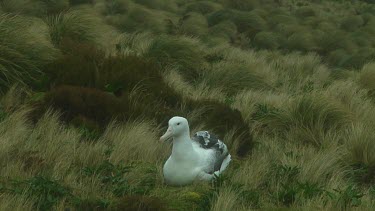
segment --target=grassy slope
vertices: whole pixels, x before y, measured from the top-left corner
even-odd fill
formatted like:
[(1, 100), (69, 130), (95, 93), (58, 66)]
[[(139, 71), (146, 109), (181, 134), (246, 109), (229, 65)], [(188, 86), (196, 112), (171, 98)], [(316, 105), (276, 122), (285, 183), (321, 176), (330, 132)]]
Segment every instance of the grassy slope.
[[(375, 205), (375, 152), (373, 131), (375, 127), (375, 60), (375, 26), (374, 5), (361, 2), (351, 3), (344, 1), (273, 1), (239, 0), (198, 1), (162, 0), (103, 0), (7, 1), (0, 2), (0, 86), (3, 93), (0, 105), (0, 210), (63, 210), (67, 208), (77, 210), (218, 210), (281, 209), (285, 208), (334, 210), (343, 209), (373, 210)], [(163, 184), (162, 166), (170, 152), (170, 146), (157, 141), (165, 128), (167, 119), (176, 114), (185, 116), (190, 120), (192, 130), (207, 129), (217, 131), (230, 148), (235, 159), (223, 176), (213, 184), (198, 183), (182, 188), (169, 187)], [(202, 115), (210, 116), (202, 123)]]

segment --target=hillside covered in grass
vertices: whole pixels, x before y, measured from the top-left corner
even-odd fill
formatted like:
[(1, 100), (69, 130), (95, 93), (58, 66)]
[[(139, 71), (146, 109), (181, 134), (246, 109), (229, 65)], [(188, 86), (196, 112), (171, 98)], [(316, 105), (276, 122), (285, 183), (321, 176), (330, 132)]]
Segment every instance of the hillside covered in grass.
[[(375, 63), (375, 5), (373, 1), (318, 0), (39, 0), (0, 0), (0, 210), (210, 210), (214, 211), (298, 209), (305, 210), (375, 210)], [(170, 187), (163, 183), (162, 168), (171, 151), (171, 144), (157, 142), (165, 130), (169, 119), (177, 115), (187, 117), (192, 132), (204, 129), (216, 133), (227, 145), (234, 159), (227, 170), (213, 183), (198, 183), (184, 187)]]

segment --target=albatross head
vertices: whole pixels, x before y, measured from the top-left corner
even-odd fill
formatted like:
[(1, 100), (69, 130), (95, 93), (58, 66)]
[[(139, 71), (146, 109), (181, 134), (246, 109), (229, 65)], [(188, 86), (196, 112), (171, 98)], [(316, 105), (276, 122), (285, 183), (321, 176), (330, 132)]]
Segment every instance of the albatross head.
[(189, 135), (189, 127), (187, 119), (183, 118), (184, 117), (175, 116), (169, 120), (169, 126), (166, 132), (163, 136), (160, 137), (160, 141), (164, 141), (172, 137), (177, 138), (175, 137), (180, 137), (184, 135), (190, 136)]

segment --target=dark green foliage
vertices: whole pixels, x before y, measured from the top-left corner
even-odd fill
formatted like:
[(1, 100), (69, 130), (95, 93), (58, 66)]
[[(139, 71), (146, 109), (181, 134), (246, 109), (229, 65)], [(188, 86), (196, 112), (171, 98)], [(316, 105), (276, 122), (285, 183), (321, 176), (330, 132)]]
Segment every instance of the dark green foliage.
[(375, 167), (373, 166), (369, 166), (361, 163), (357, 163), (359, 164), (352, 165), (353, 170), (351, 176), (355, 182), (361, 185), (364, 185), (375, 184)]
[(62, 185), (56, 180), (52, 180), (46, 177), (40, 176), (36, 176), (27, 180), (21, 181), (14, 181), (11, 186), (6, 190), (15, 194), (23, 194), (26, 189), (27, 197), (34, 197), (38, 198), (38, 202), (34, 205), (40, 209), (38, 210), (51, 210), (61, 199), (68, 198), (74, 201), (75, 197), (71, 194), (71, 189), (66, 187)]
[(361, 199), (364, 195), (358, 188), (352, 185), (351, 185), (344, 189), (335, 189), (336, 194), (337, 192), (336, 198), (338, 206), (339, 205), (344, 209), (346, 209), (352, 207), (356, 207), (360, 205), (361, 205)]
[(256, 33), (267, 29), (267, 22), (259, 15), (255, 12), (238, 12), (234, 13), (233, 21), (237, 26), (239, 32), (243, 32), (247, 34), (250, 38), (254, 37)]
[(202, 14), (206, 14), (214, 12), (222, 8), (222, 6), (221, 5), (211, 1), (196, 1), (198, 2), (194, 2), (188, 3), (185, 7), (185, 12), (197, 12)]
[(41, 32), (37, 33), (31, 31), (30, 28), (34, 27), (35, 23), (23, 17), (7, 14), (0, 14), (0, 90), (4, 91), (3, 89), (9, 88), (13, 83), (25, 84), (29, 85), (39, 79), (42, 74), (40, 68), (44, 65), (55, 59), (59, 52), (48, 42), (44, 36), (46, 35)]
[(254, 38), (253, 45), (258, 48), (261, 49), (277, 49), (280, 45), (278, 40), (278, 36), (274, 33), (270, 32), (258, 32)]
[(118, 27), (120, 31), (127, 32), (150, 31), (158, 34), (166, 32), (167, 28), (167, 23), (165, 20), (168, 18), (161, 12), (156, 10), (152, 10), (145, 7), (139, 6), (134, 6), (126, 15), (122, 16), (115, 17), (113, 24)]
[(208, 15), (207, 19), (209, 26), (212, 26), (224, 21), (231, 20), (232, 20), (234, 13), (232, 10), (227, 9), (224, 9), (220, 10)]
[(194, 80), (196, 78), (200, 75), (201, 70), (204, 63), (203, 53), (197, 43), (194, 43), (186, 39), (182, 39), (177, 37), (171, 36), (159, 36), (154, 42), (151, 46), (148, 54), (147, 55), (148, 57), (153, 59), (157, 62), (164, 67), (171, 66), (177, 68), (183, 76), (190, 81)]
[(45, 5), (46, 7), (47, 13), (48, 15), (52, 14), (55, 14), (63, 11), (68, 9), (69, 7), (69, 0), (41, 0)]
[(257, 0), (223, 0), (223, 5), (230, 8), (239, 10), (250, 11), (254, 9), (259, 5), (259, 1)]
[(70, 121), (77, 116), (81, 115), (87, 118), (98, 122), (100, 126), (104, 127), (111, 120), (116, 117), (121, 119), (130, 117), (129, 109), (129, 105), (127, 101), (122, 101), (114, 96), (108, 93), (101, 91), (97, 89), (69, 86), (59, 86), (51, 91), (46, 95), (45, 102), (45, 107), (53, 106), (53, 107), (62, 111), (65, 120)]
[(339, 67), (343, 67), (343, 66), (348, 63), (346, 62), (350, 59), (350, 55), (346, 51), (342, 49), (338, 49), (338, 50), (333, 51), (328, 54), (327, 60), (329, 63)]
[(105, 3), (105, 9), (104, 14), (109, 15), (123, 14), (127, 12), (128, 12), (129, 8), (129, 3), (128, 1), (120, 0), (106, 0)]
[(86, 4), (91, 4), (95, 1), (93, 0), (69, 0), (69, 1), (71, 5)]
[(265, 90), (272, 89), (272, 87), (266, 83), (263, 77), (256, 73), (252, 72), (253, 70), (246, 66), (233, 64), (229, 65), (220, 65), (212, 67), (216, 70), (207, 71), (202, 74), (202, 78), (204, 78), (204, 82), (211, 87), (220, 87), (226, 92), (230, 95), (237, 93), (238, 91), (251, 89), (260, 90)]
[(211, 27), (210, 28), (210, 33), (215, 36), (222, 37), (228, 40), (228, 41), (232, 38), (234, 38), (237, 32), (237, 28), (235, 24), (233, 22), (229, 21), (224, 21), (222, 22), (217, 24)]
[(287, 206), (291, 205), (296, 201), (297, 197), (301, 196), (307, 199), (310, 199), (317, 196), (324, 194), (331, 194), (325, 190), (319, 185), (314, 183), (304, 182), (300, 182), (297, 178), (300, 172), (300, 168), (297, 166), (292, 166), (277, 164), (273, 165), (273, 173), (276, 178), (281, 181), (281, 188), (278, 192), (274, 194), (275, 199), (280, 202)]
[(0, 103), (0, 123), (2, 121), (6, 118), (7, 114), (2, 107)]
[(49, 77), (53, 85), (59, 85), (63, 84), (76, 85), (88, 87), (97, 87), (99, 82), (99, 76), (98, 69), (100, 64), (105, 56), (104, 52), (97, 49), (97, 48), (90, 44), (75, 42), (69, 39), (64, 39), (61, 44), (65, 55), (61, 57), (45, 67), (45, 71)]
[(108, 200), (98, 199), (93, 199), (89, 198), (91, 199), (81, 199), (74, 201), (74, 207), (79, 210), (88, 211), (92, 211), (107, 210), (110, 203)]
[(358, 49), (355, 54), (354, 54), (344, 63), (344, 67), (353, 68), (360, 68), (367, 63), (367, 62), (375, 59), (375, 48), (365, 47)]
[(115, 203), (109, 207), (109, 210), (118, 210), (137, 211), (141, 211), (139, 210), (146, 211), (163, 211), (170, 210), (167, 207), (166, 202), (165, 202), (160, 199), (156, 197), (152, 197), (140, 195), (129, 195), (131, 196), (126, 196), (120, 199)]
[(296, 10), (296, 15), (300, 17), (304, 18), (312, 16), (315, 16), (316, 14), (316, 12), (314, 8), (310, 6), (303, 6), (305, 7), (301, 7)]
[(363, 18), (359, 15), (355, 15), (357, 16), (351, 16), (344, 18), (341, 24), (341, 28), (347, 31), (354, 31), (360, 27), (363, 26), (364, 22)]
[(267, 29), (267, 23), (256, 11), (250, 12), (237, 11), (225, 9), (224, 10), (220, 10), (209, 15), (207, 19), (210, 26), (215, 25), (223, 21), (230, 20), (234, 23), (235, 23), (239, 32), (244, 33), (251, 38), (255, 36), (256, 33), (261, 31)]
[(113, 164), (108, 161), (104, 161), (103, 163), (97, 166), (93, 167), (87, 167), (82, 170), (83, 174), (86, 176), (91, 176), (95, 175), (99, 177), (102, 183), (104, 184), (111, 189), (114, 195), (118, 197), (123, 196), (131, 191), (131, 187), (128, 183), (125, 177), (125, 174), (129, 172), (131, 170), (132, 166), (128, 166), (116, 165)]
[(313, 50), (315, 48), (315, 44), (313, 38), (311, 34), (302, 32), (296, 32), (298, 33), (294, 33), (289, 37), (288, 38), (285, 48), (289, 50), (295, 50), (299, 51), (306, 52)]

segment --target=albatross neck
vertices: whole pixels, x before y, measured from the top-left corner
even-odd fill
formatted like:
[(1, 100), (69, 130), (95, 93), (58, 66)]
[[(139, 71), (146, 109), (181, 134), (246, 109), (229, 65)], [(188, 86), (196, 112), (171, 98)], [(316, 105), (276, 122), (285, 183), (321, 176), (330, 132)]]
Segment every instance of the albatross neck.
[(189, 133), (185, 133), (173, 138), (173, 145), (172, 152), (171, 156), (175, 159), (187, 159), (194, 155), (193, 154), (193, 148)]

